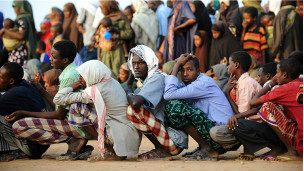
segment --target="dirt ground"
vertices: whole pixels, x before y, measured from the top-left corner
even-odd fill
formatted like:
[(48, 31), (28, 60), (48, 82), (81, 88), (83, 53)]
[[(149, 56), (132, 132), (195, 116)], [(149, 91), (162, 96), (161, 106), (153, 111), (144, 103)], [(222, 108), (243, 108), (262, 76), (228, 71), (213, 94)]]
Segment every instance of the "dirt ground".
[[(143, 161), (145, 162), (136, 161), (136, 155), (130, 157), (125, 161), (100, 161), (96, 162), (80, 161), (55, 161), (56, 156), (66, 152), (67, 148), (67, 144), (61, 143), (63, 144), (55, 144), (51, 146), (41, 159), (37, 160), (17, 160), (9, 162), (4, 162), (0, 163), (0, 171), (60, 171), (58, 170), (67, 171), (80, 171), (84, 170), (91, 171), (109, 171), (113, 170), (136, 171), (148, 170), (159, 171), (163, 170), (170, 171), (180, 171), (184, 170), (191, 171), (197, 170), (220, 171), (220, 170), (227, 171), (254, 171), (258, 170), (263, 171), (298, 171), (303, 170), (303, 161), (298, 161), (289, 162), (265, 161), (256, 160), (252, 161), (245, 161), (245, 162), (236, 160), (238, 154), (244, 150), (240, 147), (238, 151), (230, 152), (220, 156), (219, 161), (188, 161), (180, 160), (181, 155), (175, 156), (173, 161)], [(152, 149), (153, 145), (144, 136), (139, 152), (141, 153)], [(97, 141), (89, 141), (89, 144), (95, 147), (92, 156), (98, 156)], [(183, 152), (190, 151), (196, 148), (197, 146), (193, 139), (190, 139), (189, 144), (189, 149)], [(260, 154), (268, 150), (264, 149), (256, 154)]]

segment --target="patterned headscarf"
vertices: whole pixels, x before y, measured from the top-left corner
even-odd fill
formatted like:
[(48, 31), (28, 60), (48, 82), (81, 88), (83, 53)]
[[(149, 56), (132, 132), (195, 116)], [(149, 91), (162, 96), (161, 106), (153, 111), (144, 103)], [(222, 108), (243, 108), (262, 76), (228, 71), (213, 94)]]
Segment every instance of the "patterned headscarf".
[[(130, 69), (133, 75), (135, 76), (133, 67), (132, 62), (134, 53), (135, 54), (140, 57), (140, 58), (146, 62), (148, 69), (148, 74), (147, 78), (150, 78), (158, 69), (158, 63), (159, 65), (158, 59), (155, 54), (153, 50), (150, 48), (144, 45), (137, 45), (137, 46), (131, 49), (129, 54), (128, 63)], [(140, 79), (135, 77), (135, 79), (139, 80)]]

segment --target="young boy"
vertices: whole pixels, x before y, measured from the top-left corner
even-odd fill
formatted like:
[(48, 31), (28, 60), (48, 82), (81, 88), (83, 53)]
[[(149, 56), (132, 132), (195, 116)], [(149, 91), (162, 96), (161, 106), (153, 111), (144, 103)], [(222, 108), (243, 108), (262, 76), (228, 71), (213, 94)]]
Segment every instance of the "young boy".
[[(42, 112), (20, 111), (14, 112), (6, 118), (10, 122), (14, 122), (13, 129), (16, 135), (23, 138), (26, 138), (41, 144), (48, 144), (66, 142), (69, 146), (67, 153), (58, 157), (59, 160), (75, 160), (91, 154), (90, 151), (84, 151), (87, 141), (92, 136), (83, 128), (74, 126), (70, 126), (68, 122), (70, 113), (69, 114), (70, 105), (65, 106), (56, 106), (56, 111), (52, 112)], [(62, 70), (62, 72), (59, 77), (59, 91), (64, 88), (69, 86), (79, 80), (79, 74), (76, 69), (76, 66), (73, 62), (76, 55), (76, 46), (72, 41), (64, 40), (54, 44), (52, 50), (51, 63), (54, 68)], [(53, 96), (40, 86), (36, 84), (36, 86), (40, 92), (50, 104), (53, 100)], [(32, 117), (30, 119), (26, 117)], [(40, 135), (38, 136), (32, 136), (34, 135)]]
[(264, 88), (276, 74), (276, 71), (277, 63), (273, 62), (269, 63), (268, 63), (262, 66), (259, 70), (259, 76), (258, 74), (259, 78), (258, 83)]
[(265, 30), (264, 29), (263, 27), (257, 25), (256, 20), (257, 20), (258, 12), (256, 8), (252, 7), (248, 7), (244, 10), (243, 15), (243, 24), (242, 22), (243, 30), (241, 39), (241, 43), (242, 45), (244, 50), (254, 57), (260, 64), (261, 65), (265, 64), (266, 58), (266, 51), (268, 48)]
[(37, 40), (36, 53), (36, 58), (38, 58), (42, 64), (46, 64), (50, 63), (50, 58), (48, 54), (46, 52), (45, 54), (46, 44), (41, 40)]
[[(251, 109), (250, 104), (251, 100), (254, 96), (261, 88), (258, 82), (249, 76), (248, 71), (250, 67), (251, 63), (251, 56), (246, 52), (242, 51), (238, 51), (231, 54), (229, 58), (228, 72), (230, 76), (226, 90), (226, 96), (231, 105), (235, 115), (228, 119), (227, 126), (219, 126), (215, 127), (210, 130), (210, 134), (214, 140), (223, 146), (226, 150), (234, 149), (234, 146), (237, 146), (239, 142), (237, 140), (233, 134), (232, 129), (233, 131), (238, 124), (237, 121), (238, 118), (243, 118), (257, 113), (258, 109)], [(233, 88), (236, 93), (236, 97), (235, 102), (231, 97), (230, 93)]]
[(63, 31), (62, 24), (57, 24), (52, 26), (51, 27), (51, 35), (52, 41), (53, 39), (52, 45), (58, 42), (59, 41), (63, 40), (63, 36), (62, 33)]
[[(185, 159), (196, 160), (217, 160), (219, 154), (226, 152), (221, 146), (212, 140), (209, 134), (209, 130), (216, 125), (226, 125), (228, 119), (234, 115), (233, 111), (227, 99), (224, 94), (214, 81), (213, 79), (200, 73), (199, 61), (196, 57), (188, 54), (183, 54), (177, 60), (170, 75), (166, 76), (165, 81), (165, 89), (164, 96), (165, 100), (171, 100), (166, 103), (165, 118), (165, 124), (168, 123), (168, 125), (176, 129), (182, 130), (188, 133), (200, 146), (194, 151), (183, 155)], [(179, 84), (178, 78), (176, 77), (179, 70), (181, 71), (181, 76), (183, 83)]]
[[(299, 87), (304, 82), (298, 78), (304, 67), (295, 59), (288, 59), (286, 60), (282, 60), (277, 66), (277, 73), (266, 86), (252, 99), (250, 103), (252, 107), (263, 105), (259, 113), (261, 117), (272, 129), (279, 138), (284, 144), (286, 148), (271, 148), (271, 151), (266, 154), (272, 157), (277, 157), (277, 160), (298, 160), (303, 154), (303, 104), (297, 103), (297, 95)], [(269, 139), (270, 135), (262, 135), (258, 133), (259, 138), (250, 139), (246, 138), (246, 135), (236, 133), (236, 136), (242, 141), (247, 142), (247, 147), (243, 146), (250, 149), (252, 142), (257, 143), (256, 146), (264, 147), (267, 145), (274, 142)], [(281, 86), (271, 91), (271, 88), (277, 84)], [(278, 107), (277, 104), (283, 105), (284, 110)], [(284, 156), (283, 156), (277, 156), (285, 152)], [(257, 132), (263, 131), (262, 129)]]

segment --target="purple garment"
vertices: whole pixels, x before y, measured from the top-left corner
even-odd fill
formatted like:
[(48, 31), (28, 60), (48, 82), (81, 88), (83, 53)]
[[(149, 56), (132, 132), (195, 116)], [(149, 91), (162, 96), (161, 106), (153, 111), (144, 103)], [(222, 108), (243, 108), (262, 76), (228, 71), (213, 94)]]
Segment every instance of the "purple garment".
[(216, 125), (226, 125), (229, 118), (235, 115), (232, 109), (230, 104), (224, 94), (211, 77), (206, 76), (201, 73), (197, 78), (197, 79), (187, 86), (183, 83), (180, 84), (178, 78), (172, 75), (165, 76), (165, 84), (164, 99), (166, 100), (181, 99), (185, 100), (199, 109), (205, 113), (208, 119), (214, 121)]
[[(174, 46), (173, 59), (174, 59), (178, 58), (181, 54), (188, 53), (193, 53), (193, 38), (195, 33), (197, 29), (197, 23), (196, 23), (191, 26), (186, 28), (183, 28), (179, 30), (182, 34), (182, 36), (180, 36), (176, 34), (174, 34)], [(196, 18), (191, 10), (188, 2), (181, 2), (182, 4), (176, 20), (175, 25), (174, 27), (178, 26), (186, 22), (187, 20), (192, 19), (196, 19)], [(165, 39), (164, 49), (163, 54), (164, 62), (167, 62), (168, 60), (169, 45), (168, 44), (168, 34)], [(168, 17), (168, 29), (170, 29), (170, 24), (172, 20), (174, 12), (176, 9), (177, 4), (171, 12)]]

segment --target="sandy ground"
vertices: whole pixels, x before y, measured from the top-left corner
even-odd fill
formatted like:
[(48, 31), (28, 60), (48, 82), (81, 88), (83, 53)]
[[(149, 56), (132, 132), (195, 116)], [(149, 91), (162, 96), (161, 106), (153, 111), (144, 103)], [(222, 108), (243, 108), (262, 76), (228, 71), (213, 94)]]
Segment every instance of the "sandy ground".
[[(215, 170), (217, 171), (221, 170), (226, 171), (257, 171), (255, 170), (266, 171), (270, 170), (277, 171), (298, 171), (303, 170), (303, 161), (297, 161), (290, 162), (262, 161), (258, 160), (250, 161), (245, 161), (245, 162), (236, 160), (238, 154), (244, 150), (240, 147), (238, 151), (230, 152), (220, 156), (219, 161), (187, 161), (179, 160), (180, 156), (175, 156), (173, 161), (143, 161), (145, 162), (136, 161), (136, 155), (130, 157), (125, 161), (100, 161), (96, 162), (80, 161), (56, 161), (55, 157), (67, 151), (67, 144), (55, 144), (51, 146), (41, 159), (37, 160), (17, 160), (9, 162), (4, 162), (0, 163), (0, 171), (60, 171), (58, 170), (67, 171), (80, 171), (84, 170), (91, 171), (109, 171), (113, 170), (136, 171), (148, 170), (159, 171), (163, 170), (170, 171), (176, 171), (185, 170), (189, 171), (196, 170), (206, 170), (211, 171)], [(152, 149), (153, 145), (144, 136), (139, 152), (141, 153)], [(92, 156), (98, 156), (97, 141), (89, 141), (89, 144), (95, 147)], [(198, 145), (190, 138), (188, 151), (195, 149)], [(260, 154), (268, 150), (264, 149), (256, 154)]]

